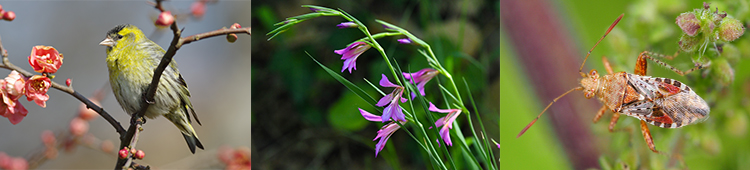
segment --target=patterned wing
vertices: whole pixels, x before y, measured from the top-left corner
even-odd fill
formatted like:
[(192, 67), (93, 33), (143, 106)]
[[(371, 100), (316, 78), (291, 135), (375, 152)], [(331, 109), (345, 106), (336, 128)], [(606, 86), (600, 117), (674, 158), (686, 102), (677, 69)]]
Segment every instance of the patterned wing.
[(705, 120), (708, 116), (710, 109), (705, 101), (699, 96), (689, 87), (682, 83), (673, 79), (634, 75), (630, 74), (628, 83), (639, 93), (647, 99), (641, 101), (630, 103), (624, 106), (621, 112), (629, 116), (632, 116), (645, 121), (653, 125), (665, 128), (677, 128), (699, 121)]

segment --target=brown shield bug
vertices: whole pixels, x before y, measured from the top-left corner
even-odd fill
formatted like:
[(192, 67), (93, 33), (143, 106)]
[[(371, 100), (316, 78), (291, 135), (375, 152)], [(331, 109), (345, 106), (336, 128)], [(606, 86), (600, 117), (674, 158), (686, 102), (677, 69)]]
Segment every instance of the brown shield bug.
[(600, 77), (597, 71), (593, 69), (587, 74), (581, 71), (586, 60), (594, 49), (624, 16), (622, 13), (614, 22), (607, 31), (588, 52), (579, 70), (582, 78), (580, 82), (581, 86), (572, 89), (555, 98), (542, 112), (519, 133), (517, 138), (527, 131), (552, 104), (562, 97), (573, 91), (579, 90), (583, 92), (585, 98), (589, 99), (596, 96), (603, 105), (592, 121), (597, 122), (608, 109), (614, 113), (609, 126), (610, 132), (614, 131), (614, 126), (619, 119), (620, 113), (640, 119), (641, 130), (649, 149), (658, 154), (646, 122), (663, 128), (676, 128), (707, 119), (710, 111), (708, 104), (688, 86), (678, 81), (672, 79), (646, 76), (647, 65), (646, 58), (669, 68), (678, 74), (685, 75), (704, 66), (699, 65), (687, 71), (683, 72), (651, 56), (670, 58), (674, 56), (666, 56), (645, 51), (640, 54), (636, 63), (635, 74), (623, 72), (614, 73), (607, 59), (603, 57), (603, 62), (608, 74)]

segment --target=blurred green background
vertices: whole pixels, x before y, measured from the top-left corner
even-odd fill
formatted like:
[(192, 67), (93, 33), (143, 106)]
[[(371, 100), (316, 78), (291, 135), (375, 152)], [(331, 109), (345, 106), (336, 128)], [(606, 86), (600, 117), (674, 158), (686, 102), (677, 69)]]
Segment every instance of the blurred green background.
[[(728, 44), (719, 43), (725, 49), (721, 56), (716, 56), (716, 51), (707, 51), (706, 57), (713, 62), (710, 67), (683, 77), (650, 61), (647, 75), (678, 80), (692, 87), (711, 107), (710, 117), (706, 121), (674, 129), (666, 129), (649, 125), (657, 149), (667, 154), (653, 154), (646, 145), (641, 134), (638, 121), (634, 117), (621, 116), (615, 129), (631, 129), (631, 134), (626, 131), (610, 133), (607, 129), (612, 114), (608, 112), (596, 124), (591, 121), (601, 105), (596, 99), (585, 99), (581, 92), (576, 91), (560, 99), (520, 138), (515, 137), (552, 99), (568, 90), (579, 86), (580, 75), (576, 72), (586, 53), (603, 34), (619, 14), (625, 14), (623, 19), (592, 53), (583, 70), (597, 69), (601, 75), (606, 73), (601, 61), (601, 56), (607, 56), (615, 72), (624, 71), (632, 73), (638, 53), (646, 50), (670, 55), (678, 50), (678, 40), (682, 34), (674, 19), (681, 13), (703, 7), (703, 1), (644, 1), (551, 1), (537, 0), (523, 1), (501, 0), (500, 70), (501, 156), (501, 169), (740, 169), (750, 169), (750, 157), (747, 118), (750, 87), (748, 54), (748, 41), (747, 34)], [(710, 1), (712, 10), (725, 11), (742, 22), (746, 27), (750, 17), (748, 1)], [(675, 60), (663, 60), (681, 70), (690, 69), (694, 65), (690, 58), (698, 58), (696, 53), (682, 53)]]
[[(445, 67), (452, 72), (462, 93), (466, 94), (462, 79), (466, 80), (477, 104), (489, 138), (499, 139), (498, 123), (499, 55), (499, 30), (498, 1), (467, 0), (459, 1), (423, 1), (403, 0), (381, 1), (347, 1), (316, 0), (312, 1), (253, 1), (253, 33), (252, 86), (252, 98), (253, 168), (268, 169), (430, 169), (428, 157), (402, 129), (391, 136), (385, 148), (376, 158), (374, 151), (376, 131), (384, 124), (366, 121), (356, 108), (374, 111), (366, 102), (355, 95), (334, 79), (304, 53), (307, 52), (317, 60), (336, 72), (340, 71), (343, 61), (332, 51), (344, 48), (347, 44), (364, 36), (357, 29), (338, 29), (335, 25), (346, 20), (336, 17), (323, 17), (310, 20), (294, 26), (269, 42), (264, 34), (275, 28), (273, 24), (286, 18), (312, 12), (299, 6), (308, 4), (342, 9), (366, 24), (372, 33), (385, 31), (374, 19), (380, 19), (406, 29), (429, 43)], [(364, 79), (377, 84), (382, 73), (391, 73), (376, 50), (370, 49), (357, 59), (357, 71), (339, 73), (378, 99), (382, 96), (369, 86)], [(384, 38), (379, 40), (388, 55), (396, 60), (402, 69), (415, 71), (427, 67), (427, 62), (416, 50), (415, 46), (398, 44), (395, 38)], [(442, 105), (437, 81), (427, 83), (427, 99)], [(461, 116), (458, 120), (464, 134), (471, 134), (465, 116)], [(459, 163), (463, 161), (455, 145), (448, 149), (454, 151), (454, 160)], [(391, 88), (380, 88), (388, 94)], [(463, 101), (469, 101), (466, 95)]]

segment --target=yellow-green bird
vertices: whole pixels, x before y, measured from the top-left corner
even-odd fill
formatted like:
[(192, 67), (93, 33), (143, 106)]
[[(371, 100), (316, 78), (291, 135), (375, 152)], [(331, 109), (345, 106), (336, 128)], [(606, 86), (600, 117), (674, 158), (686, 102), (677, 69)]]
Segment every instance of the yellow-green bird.
[[(131, 115), (137, 112), (143, 99), (142, 95), (152, 81), (153, 73), (166, 51), (160, 46), (147, 38), (140, 29), (131, 24), (119, 25), (107, 32), (106, 38), (100, 44), (106, 47), (107, 56), (106, 60), (109, 72), (110, 83), (115, 96), (124, 111)], [(182, 133), (192, 153), (195, 153), (195, 148), (204, 149), (192, 126), (188, 112), (192, 113), (199, 125), (200, 123), (189, 99), (190, 95), (186, 83), (179, 72), (176, 62), (172, 60), (170, 64), (163, 72), (154, 99), (154, 103), (147, 110), (145, 117), (152, 119), (162, 115), (176, 125)]]

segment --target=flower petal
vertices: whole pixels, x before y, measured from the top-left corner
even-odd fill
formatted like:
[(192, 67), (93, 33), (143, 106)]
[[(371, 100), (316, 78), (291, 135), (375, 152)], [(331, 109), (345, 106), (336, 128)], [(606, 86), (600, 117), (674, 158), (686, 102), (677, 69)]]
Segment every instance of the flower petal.
[(363, 117), (367, 120), (372, 121), (379, 121), (381, 120), (381, 116), (378, 116), (370, 113), (360, 108), (358, 108)]
[(401, 86), (391, 83), (387, 77), (383, 74), (382, 75), (381, 73), (382, 77), (379, 83), (379, 84), (384, 87), (401, 87)]
[[(384, 122), (388, 121), (391, 117), (393, 113), (393, 110), (394, 106), (395, 105), (391, 104), (389, 105), (385, 108), (381, 117), (382, 121), (383, 122)], [(397, 104), (396, 106), (398, 106)]]
[(381, 98), (378, 102), (377, 104), (376, 102), (376, 106), (382, 107), (391, 102), (393, 98), (393, 94), (389, 94)]

